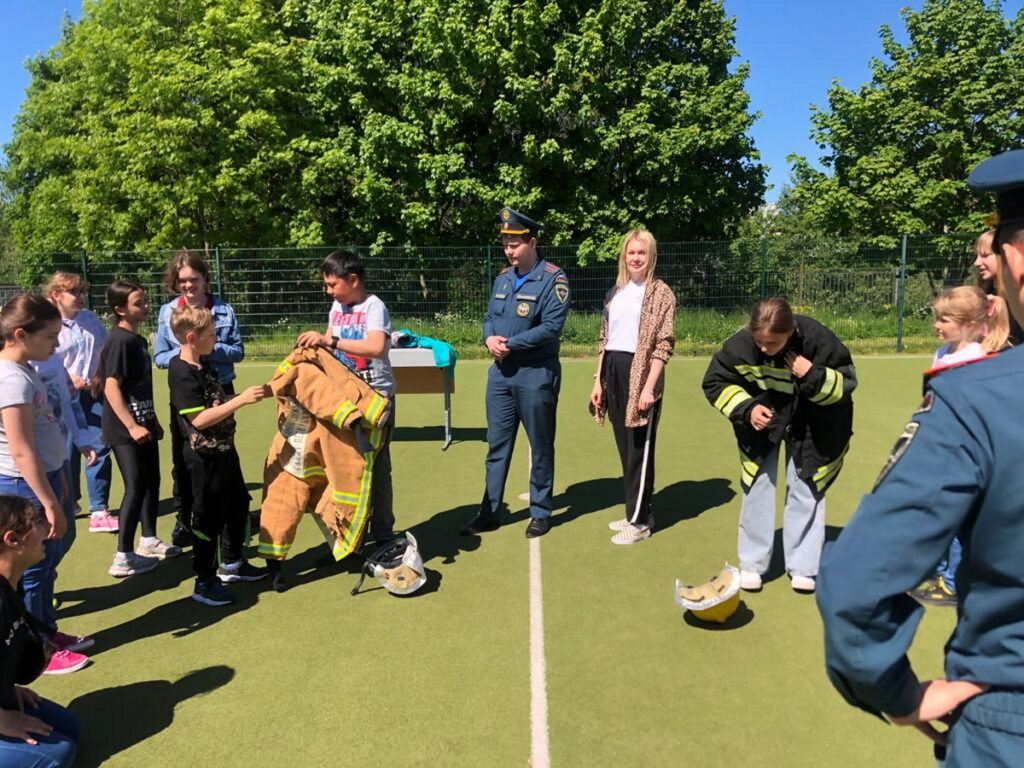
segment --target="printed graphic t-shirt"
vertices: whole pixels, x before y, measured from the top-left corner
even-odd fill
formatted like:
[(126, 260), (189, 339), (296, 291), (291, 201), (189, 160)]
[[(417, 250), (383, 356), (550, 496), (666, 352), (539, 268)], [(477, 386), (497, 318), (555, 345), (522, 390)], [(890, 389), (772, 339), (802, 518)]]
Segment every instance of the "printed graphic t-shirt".
[(390, 396), (396, 392), (396, 385), (392, 369), (388, 359), (388, 351), (390, 347), (391, 325), (389, 313), (384, 303), (376, 296), (371, 294), (361, 303), (346, 306), (335, 300), (330, 311), (328, 325), (331, 333), (342, 339), (360, 340), (365, 339), (368, 331), (383, 331), (386, 338), (385, 352), (382, 358), (367, 358), (348, 354), (338, 350), (333, 353), (337, 358), (371, 387), (382, 394)]
[[(0, 409), (12, 406), (31, 404), (32, 412), (34, 447), (44, 470), (50, 472), (60, 469), (65, 461), (65, 444), (59, 421), (48, 401), (46, 386), (35, 371), (12, 361), (0, 360)], [(0, 419), (0, 475), (11, 477), (21, 477), (20, 473), (12, 457), (6, 432)]]
[[(120, 389), (128, 409), (138, 424), (151, 428), (157, 421), (153, 400), (151, 359), (148, 350), (148, 343), (144, 337), (121, 327), (114, 327), (102, 348), (99, 370), (102, 379), (115, 375), (121, 378)], [(121, 445), (133, 442), (130, 434), (108, 403), (104, 403), (102, 418), (102, 436), (107, 445)]]
[(171, 359), (168, 370), (168, 380), (171, 404), (178, 423), (172, 427), (179, 429), (181, 435), (198, 454), (226, 453), (232, 450), (236, 424), (234, 416), (230, 415), (204, 430), (197, 430), (188, 419), (188, 415), (221, 405), (229, 400), (220, 382), (217, 373), (209, 363), (205, 362), (201, 367), (197, 367), (176, 356)]

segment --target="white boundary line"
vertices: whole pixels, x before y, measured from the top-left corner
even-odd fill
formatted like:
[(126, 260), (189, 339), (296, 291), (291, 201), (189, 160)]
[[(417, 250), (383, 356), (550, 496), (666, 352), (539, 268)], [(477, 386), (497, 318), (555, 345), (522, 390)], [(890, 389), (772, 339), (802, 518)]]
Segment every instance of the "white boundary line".
[(546, 688), (546, 665), (544, 644), (540, 538), (531, 538), (529, 544), (530, 578), (530, 670), (531, 696), (531, 768), (549, 768), (550, 764), (548, 720), (548, 708)]

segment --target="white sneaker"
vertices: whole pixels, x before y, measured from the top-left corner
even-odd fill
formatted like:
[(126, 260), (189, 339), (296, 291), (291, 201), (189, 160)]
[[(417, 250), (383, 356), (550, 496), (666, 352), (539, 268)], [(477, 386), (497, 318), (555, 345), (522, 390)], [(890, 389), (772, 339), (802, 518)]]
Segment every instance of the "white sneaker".
[(814, 593), (816, 586), (816, 582), (814, 577), (797, 575), (791, 574), (791, 586), (794, 591), (801, 593)]
[(637, 526), (627, 523), (625, 528), (616, 533), (611, 539), (612, 543), (625, 545), (635, 543), (651, 536), (651, 531), (649, 526)]
[(626, 518), (622, 518), (608, 523), (608, 528), (613, 531), (619, 532), (625, 530), (630, 523)]
[(743, 590), (752, 591), (756, 591), (761, 589), (763, 585), (761, 574), (753, 571), (740, 570), (740, 585)]
[(148, 558), (162, 559), (179, 556), (182, 551), (180, 547), (173, 545), (168, 545), (155, 536), (151, 538), (142, 538), (135, 550), (136, 554)]
[(127, 577), (152, 570), (158, 566), (159, 562), (157, 558), (141, 556), (135, 553), (116, 553), (108, 572), (112, 576), (119, 578)]

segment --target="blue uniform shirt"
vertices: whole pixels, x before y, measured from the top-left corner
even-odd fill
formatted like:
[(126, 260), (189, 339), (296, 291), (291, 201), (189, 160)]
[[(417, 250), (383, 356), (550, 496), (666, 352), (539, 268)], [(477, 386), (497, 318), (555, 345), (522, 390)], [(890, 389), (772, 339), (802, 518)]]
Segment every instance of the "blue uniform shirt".
[(483, 341), (494, 335), (506, 337), (510, 354), (503, 362), (513, 363), (544, 360), (558, 357), (560, 336), (570, 305), (568, 281), (562, 269), (540, 258), (517, 291), (515, 271), (510, 267), (502, 271), (495, 280), (483, 326)]
[(946, 679), (976, 682), (1024, 692), (1024, 426), (1024, 348), (1018, 348), (946, 371), (927, 384), (925, 399), (904, 430), (873, 491), (865, 496), (849, 524), (824, 556), (816, 597), (824, 621), (826, 666), (831, 681), (848, 702), (870, 712), (904, 716), (914, 711), (920, 700), (919, 684), (906, 655), (924, 608), (906, 594), (933, 573), (957, 533), (963, 543), (963, 559), (957, 575), (958, 623), (946, 646)]

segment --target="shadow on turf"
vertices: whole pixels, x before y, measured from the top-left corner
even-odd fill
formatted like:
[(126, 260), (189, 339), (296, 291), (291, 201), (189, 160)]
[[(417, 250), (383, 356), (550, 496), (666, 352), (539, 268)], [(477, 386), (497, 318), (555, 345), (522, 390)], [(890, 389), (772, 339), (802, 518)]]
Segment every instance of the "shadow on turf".
[[(270, 581), (266, 579), (257, 582), (231, 584), (229, 588), (236, 599), (232, 606), (214, 607), (199, 604), (188, 596), (159, 605), (142, 614), (120, 624), (92, 633), (96, 644), (90, 651), (91, 658), (144, 638), (169, 634), (176, 638), (184, 637), (213, 625), (253, 606), (261, 599), (286, 599), (270, 589)], [(320, 580), (343, 574), (359, 574), (363, 564), (362, 558), (349, 557), (339, 563), (334, 561), (325, 544), (310, 549), (285, 562), (284, 571), (289, 591)], [(339, 584), (339, 594), (348, 597), (348, 592), (355, 582)], [(129, 578), (128, 583), (137, 580), (143, 583), (149, 574)], [(190, 558), (184, 557), (185, 567), (190, 569)]]
[(688, 610), (684, 612), (683, 618), (685, 623), (692, 627), (710, 631), (728, 631), (738, 629), (752, 622), (755, 614), (742, 599), (735, 613), (725, 623), (706, 622), (697, 618)]
[[(784, 559), (784, 552), (782, 536), (782, 528), (775, 530), (772, 554), (769, 567), (763, 578), (764, 584), (782, 577), (786, 574)], [(825, 546), (835, 541), (843, 530), (842, 526), (826, 525), (825, 532)]]
[(666, 487), (654, 494), (652, 504), (655, 514), (655, 531), (664, 530), (682, 521), (695, 519), (708, 510), (729, 503), (736, 495), (730, 481), (724, 478), (710, 478), (702, 480), (683, 480)]
[[(235, 675), (235, 670), (223, 664), (195, 670), (173, 683), (166, 680), (149, 680), (94, 691), (80, 696), (71, 702), (70, 709), (80, 718), (82, 735), (75, 766), (99, 766), (119, 753), (157, 734), (172, 724), (176, 707), (187, 700), (213, 691), (229, 683)], [(131, 717), (117, 717), (116, 713), (130, 711)]]
[(124, 579), (115, 580), (104, 572), (101, 578), (106, 582), (102, 585), (69, 590), (59, 590), (59, 596), (63, 604), (75, 602), (75, 605), (63, 605), (57, 612), (58, 619), (66, 619), (112, 608), (121, 605), (157, 591), (175, 589), (184, 581), (193, 578), (190, 550), (179, 557), (165, 560), (159, 567), (150, 573)]
[[(444, 426), (421, 426), (417, 427), (399, 426), (394, 429), (392, 441), (434, 441), (444, 443)], [(473, 428), (467, 427), (453, 427), (451, 431), (453, 444), (464, 442), (486, 442), (486, 428), (482, 427)]]

